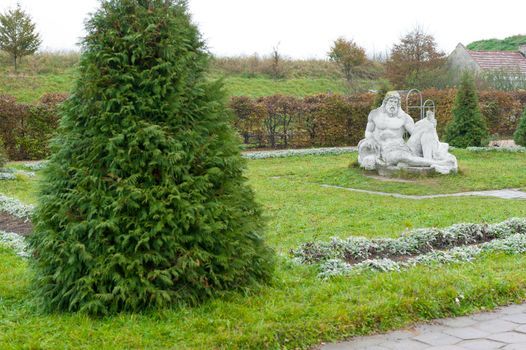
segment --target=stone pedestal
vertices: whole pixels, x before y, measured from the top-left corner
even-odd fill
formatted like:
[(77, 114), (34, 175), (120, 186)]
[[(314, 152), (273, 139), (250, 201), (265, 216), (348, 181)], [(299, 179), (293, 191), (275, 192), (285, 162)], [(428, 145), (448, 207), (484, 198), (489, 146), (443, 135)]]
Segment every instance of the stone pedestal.
[(398, 176), (401, 172), (418, 175), (426, 176), (433, 175), (438, 173), (434, 168), (430, 167), (423, 167), (401, 166), (396, 166), (380, 165), (378, 164), (376, 168), (377, 171), (380, 176), (390, 177), (394, 177)]

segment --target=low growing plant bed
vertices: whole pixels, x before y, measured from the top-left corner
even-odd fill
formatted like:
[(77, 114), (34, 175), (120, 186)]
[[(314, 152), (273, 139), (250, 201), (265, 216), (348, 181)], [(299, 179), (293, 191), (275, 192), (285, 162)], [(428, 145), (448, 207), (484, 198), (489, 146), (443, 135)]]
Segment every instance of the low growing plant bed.
[(295, 261), (302, 264), (319, 264), (320, 272), (319, 276), (324, 278), (338, 275), (342, 275), (366, 269), (377, 271), (397, 271), (419, 264), (429, 264), (470, 261), (483, 252), (494, 251), (501, 251), (513, 254), (518, 254), (526, 252), (526, 219), (520, 218), (513, 218), (500, 223), (491, 225), (483, 224), (458, 224), (442, 229), (434, 228), (413, 230), (405, 233), (399, 238), (368, 239), (363, 237), (350, 237), (346, 239), (334, 238), (330, 241), (313, 241), (302, 244), (299, 248), (289, 251)]

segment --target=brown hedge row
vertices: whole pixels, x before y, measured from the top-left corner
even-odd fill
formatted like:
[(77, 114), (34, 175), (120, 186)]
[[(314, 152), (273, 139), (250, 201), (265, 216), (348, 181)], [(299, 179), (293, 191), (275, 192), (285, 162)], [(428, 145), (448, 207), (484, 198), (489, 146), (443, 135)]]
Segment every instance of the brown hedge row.
[(68, 97), (64, 94), (45, 94), (37, 104), (25, 104), (17, 103), (15, 98), (7, 95), (0, 95), (0, 137), (4, 142), (7, 154), (10, 160), (22, 160), (43, 159), (49, 154), (49, 150), (48, 146), (49, 140), (57, 128), (59, 119), (56, 106)]
[[(278, 95), (254, 99), (246, 97), (231, 97), (230, 106), (234, 113), (234, 124), (246, 144), (250, 147), (276, 148), (322, 146), (333, 146), (356, 145), (363, 136), (368, 114), (372, 107), (375, 95), (370, 93), (347, 96), (337, 95), (318, 95), (299, 98)], [(515, 92), (481, 91), (479, 98), (480, 106), (491, 134), (497, 137), (511, 137), (516, 128), (522, 111), (526, 105), (526, 91)], [(424, 100), (429, 99), (435, 101), (439, 135), (442, 135), (450, 120), (456, 93), (455, 89), (442, 90), (430, 89), (422, 92)], [(413, 94), (409, 104), (414, 106), (417, 97)], [(410, 114), (417, 120), (419, 113), (415, 110)], [(406, 96), (402, 95), (404, 109)]]
[[(363, 136), (368, 114), (374, 101), (375, 95), (370, 93), (347, 96), (328, 94), (309, 96), (302, 98), (278, 95), (258, 98), (234, 97), (230, 98), (230, 106), (233, 111), (233, 125), (238, 131), (247, 147), (261, 148), (292, 148), (322, 146), (337, 146), (356, 145)], [(17, 103), (14, 98), (6, 95), (0, 95), (0, 136), (4, 142), (10, 160), (40, 159), (44, 158), (49, 154), (48, 142), (58, 126), (58, 105), (68, 97), (64, 94), (45, 94), (38, 103), (30, 105)], [(480, 107), (492, 134), (501, 137), (511, 137), (517, 126), (522, 111), (526, 105), (526, 91), (516, 92), (482, 91), (479, 98)], [(423, 91), (423, 98), (435, 101), (439, 135), (441, 135), (450, 119), (456, 92), (454, 89), (441, 90), (430, 89)]]
[(367, 121), (367, 116), (374, 98), (374, 94), (364, 94), (351, 96), (333, 95), (317, 95), (300, 98), (278, 95), (254, 99), (246, 97), (231, 97), (230, 106), (234, 113), (234, 125), (242, 137), (245, 144), (254, 147), (276, 148), (322, 146), (331, 146), (354, 145), (360, 140)]

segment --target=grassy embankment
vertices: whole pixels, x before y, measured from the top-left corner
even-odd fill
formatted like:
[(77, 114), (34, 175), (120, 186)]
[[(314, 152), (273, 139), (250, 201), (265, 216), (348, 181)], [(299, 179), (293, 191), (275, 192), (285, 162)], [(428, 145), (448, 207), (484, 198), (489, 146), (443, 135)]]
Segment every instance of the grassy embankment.
[[(277, 79), (273, 78), (270, 60), (266, 58), (248, 57), (236, 57), (232, 58), (216, 58), (211, 61), (211, 68), (210, 79), (223, 79), (226, 92), (231, 96), (245, 96), (258, 97), (279, 94), (290, 95), (299, 97), (323, 93), (335, 93), (346, 94), (352, 91), (362, 91), (379, 87), (379, 77), (382, 67), (377, 63), (369, 63), (363, 67), (359, 67), (357, 71), (358, 76), (352, 86), (346, 83), (335, 65), (325, 60), (283, 60), (280, 64)], [(0, 94), (8, 94), (16, 97), (19, 102), (30, 103), (37, 101), (46, 93), (67, 93), (73, 88), (79, 57), (77, 53), (44, 53), (33, 56), (26, 57), (22, 63), (19, 72), (15, 75), (7, 57), (0, 55)]]

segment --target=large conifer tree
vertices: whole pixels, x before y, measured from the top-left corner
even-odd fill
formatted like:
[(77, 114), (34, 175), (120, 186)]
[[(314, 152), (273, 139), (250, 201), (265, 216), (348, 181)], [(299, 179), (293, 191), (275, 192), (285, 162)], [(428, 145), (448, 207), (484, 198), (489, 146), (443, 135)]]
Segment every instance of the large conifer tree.
[(124, 310), (164, 307), (178, 303), (194, 303), (226, 290), (239, 288), (268, 278), (272, 270), (272, 252), (263, 244), (260, 211), (242, 173), (244, 166), (236, 136), (231, 128), (220, 85), (208, 83), (204, 77), (208, 56), (197, 29), (190, 21), (184, 0), (106, 0), (88, 22), (78, 81), (72, 95), (63, 105), (61, 130), (53, 145), (53, 154), (46, 169), (39, 203), (34, 217), (36, 228), (30, 243), (33, 249), (37, 291), (44, 305), (51, 310), (77, 310), (99, 314)]
[(473, 79), (469, 73), (465, 72), (462, 77), (457, 93), (454, 106), (452, 112), (453, 118), (446, 128), (445, 139), (451, 146), (462, 148), (471, 147), (486, 146), (489, 140), (489, 135), (486, 124), (484, 120), (478, 104), (478, 94)]

